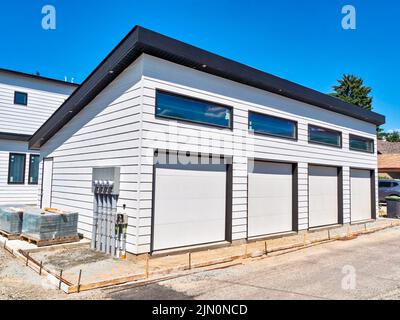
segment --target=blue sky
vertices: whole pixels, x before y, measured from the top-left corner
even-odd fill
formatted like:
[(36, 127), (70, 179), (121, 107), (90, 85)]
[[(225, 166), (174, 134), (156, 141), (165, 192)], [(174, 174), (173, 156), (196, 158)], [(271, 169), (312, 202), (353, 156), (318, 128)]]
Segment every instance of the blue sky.
[[(216, 0), (212, 1), (152, 0), (131, 1), (117, 0), (110, 1), (92, 0), (2, 0), (0, 6), (1, 17), (0, 67), (31, 73), (39, 71), (41, 75), (61, 79), (74, 77), (76, 82), (82, 82), (86, 77), (134, 26), (138, 24), (210, 51), (326, 93), (331, 92), (331, 87), (343, 73), (352, 73), (362, 77), (367, 85), (373, 87), (374, 111), (387, 115), (386, 130), (400, 128), (400, 97), (398, 88), (400, 69), (400, 2), (395, 0), (351, 0), (345, 1), (329, 0), (258, 0)], [(41, 28), (42, 8), (46, 4), (54, 5), (57, 11), (57, 30), (46, 31)], [(347, 4), (355, 6), (357, 13), (357, 30), (343, 30), (341, 26), (341, 8)]]

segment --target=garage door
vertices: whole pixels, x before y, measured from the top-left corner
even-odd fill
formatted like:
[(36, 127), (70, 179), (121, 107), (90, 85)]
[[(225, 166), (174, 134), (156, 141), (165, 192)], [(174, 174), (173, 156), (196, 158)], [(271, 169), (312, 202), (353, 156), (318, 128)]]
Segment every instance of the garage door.
[(248, 178), (248, 236), (253, 237), (290, 231), (293, 229), (292, 223), (293, 207), (292, 199), (293, 189), (293, 165), (289, 164), (260, 162), (255, 162)]
[(226, 164), (195, 164), (193, 165), (161, 165), (156, 168), (155, 179), (153, 250), (159, 250), (221, 241), (225, 240), (226, 202), (226, 189), (227, 175)]
[(351, 221), (353, 222), (371, 219), (372, 215), (371, 198), (372, 194), (371, 185), (371, 172), (368, 170), (362, 170), (352, 169), (351, 172)]
[(309, 226), (310, 228), (336, 224), (338, 223), (338, 169), (334, 167), (310, 166), (309, 169)]

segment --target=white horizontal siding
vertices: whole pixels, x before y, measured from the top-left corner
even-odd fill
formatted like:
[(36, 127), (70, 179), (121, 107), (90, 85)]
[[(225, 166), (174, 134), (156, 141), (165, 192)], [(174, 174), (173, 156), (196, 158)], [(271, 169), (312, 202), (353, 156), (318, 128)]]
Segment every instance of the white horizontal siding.
[(44, 146), (41, 151), (42, 158), (52, 157), (54, 162), (53, 168), (52, 207), (62, 208), (79, 212), (79, 231), (87, 237), (91, 237), (93, 213), (92, 168), (98, 166), (119, 166), (121, 170), (120, 194), (118, 201), (118, 210), (122, 210), (122, 206), (126, 204), (126, 212), (129, 217), (129, 226), (127, 232), (127, 250), (135, 252), (137, 244), (137, 221), (138, 193), (139, 133), (142, 89), (140, 80), (141, 74), (139, 66), (133, 65), (127, 69), (109, 86)]
[[(57, 83), (45, 80), (28, 78), (23, 76), (0, 72), (0, 132), (6, 132), (24, 134), (33, 134), (54, 112), (69, 96), (75, 89), (75, 87), (67, 84)], [(28, 106), (14, 104), (14, 91), (28, 93)]]
[[(28, 150), (28, 144), (25, 142), (20, 142), (5, 140), (0, 140), (0, 205), (5, 204), (26, 204), (35, 205), (37, 200), (37, 192), (38, 186), (28, 184), (29, 170), (29, 164), (30, 154), (39, 154), (36, 152)], [(26, 155), (25, 176), (25, 180), (24, 184), (18, 185), (8, 184), (9, 157), (10, 153), (20, 153)]]
[[(54, 167), (53, 206), (78, 210), (81, 216), (80, 229), (86, 236), (90, 236), (92, 213), (91, 172), (93, 166), (121, 166), (121, 191), (119, 206), (126, 204), (129, 217), (128, 240), (128, 252), (141, 253), (150, 251), (151, 235), (154, 149), (163, 149), (208, 153), (230, 156), (233, 165), (232, 234), (234, 240), (247, 238), (247, 170), (249, 162), (253, 158), (277, 161), (293, 162), (298, 164), (298, 221), (300, 230), (308, 229), (308, 165), (320, 164), (343, 167), (343, 210), (345, 223), (349, 221), (350, 211), (349, 167), (377, 169), (376, 155), (350, 151), (348, 137), (349, 133), (376, 139), (375, 126), (365, 122), (227, 80), (143, 54), (137, 61), (122, 74), (93, 101), (49, 141), (42, 148), (42, 155), (54, 157)], [(155, 118), (155, 96), (156, 88), (231, 106), (234, 111), (233, 130), (216, 128), (164, 119)], [(298, 121), (298, 141), (294, 141), (257, 135), (249, 133), (247, 115), (250, 110)], [(344, 148), (340, 149), (308, 143), (308, 124), (314, 124), (342, 131)]]
[[(37, 78), (33, 79), (22, 75), (12, 74), (0, 71), (0, 132), (14, 133), (19, 134), (33, 134), (53, 113), (69, 96), (77, 87), (68, 84), (58, 83)], [(8, 203), (37, 204), (37, 185), (28, 185), (29, 155), (28, 144), (16, 141), (0, 141), (0, 204)], [(17, 152), (26, 153), (26, 180), (24, 185), (10, 185), (7, 183), (8, 175), (8, 160), (10, 152)], [(14, 104), (14, 95), (15, 91), (28, 93), (28, 105), (24, 106)]]
[[(157, 148), (174, 150), (220, 154), (233, 157), (233, 217), (232, 230), (233, 240), (246, 238), (247, 230), (246, 220), (247, 214), (247, 160), (253, 158), (277, 161), (298, 162), (298, 204), (299, 212), (298, 221), (300, 230), (308, 229), (308, 164), (320, 164), (343, 167), (343, 210), (345, 223), (349, 221), (350, 213), (349, 201), (350, 193), (348, 181), (350, 167), (358, 167), (376, 169), (376, 155), (349, 151), (349, 133), (376, 139), (375, 126), (355, 119), (247, 86), (217, 77), (146, 55), (144, 61), (143, 134), (143, 147), (142, 154), (146, 163), (152, 164), (153, 151)], [(156, 88), (233, 107), (233, 130), (213, 128), (179, 121), (155, 118), (155, 96)], [(294, 141), (252, 134), (248, 130), (248, 111), (254, 111), (298, 121), (298, 140)], [(343, 148), (341, 149), (308, 143), (308, 124), (318, 125), (341, 131), (343, 136)], [(141, 215), (141, 219), (146, 219), (145, 227), (151, 227), (151, 202), (152, 190), (147, 190), (145, 203), (140, 205), (140, 210), (145, 210), (145, 214)], [(152, 172), (141, 174), (141, 181), (151, 186)], [(139, 251), (143, 252), (149, 249), (148, 235), (145, 236)]]

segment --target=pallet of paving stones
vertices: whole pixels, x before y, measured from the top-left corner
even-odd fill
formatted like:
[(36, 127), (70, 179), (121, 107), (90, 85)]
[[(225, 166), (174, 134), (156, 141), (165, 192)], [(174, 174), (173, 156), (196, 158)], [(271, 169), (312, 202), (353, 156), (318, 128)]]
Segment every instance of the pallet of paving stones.
[(30, 235), (25, 234), (21, 234), (19, 238), (22, 240), (26, 241), (29, 243), (35, 244), (38, 247), (42, 247), (54, 245), (61, 244), (76, 242), (80, 241), (80, 239), (79, 235), (62, 237), (52, 239), (48, 239), (42, 240), (44, 239), (38, 239), (37, 237)]
[(74, 212), (68, 212), (64, 211), (54, 212), (47, 211), (35, 208), (25, 208), (22, 229), (22, 234), (31, 238), (37, 241), (52, 241), (55, 239), (64, 239), (75, 238), (77, 235), (78, 213)]
[(17, 205), (13, 206), (12, 204), (7, 206), (0, 206), (0, 227), (1, 235), (9, 239), (19, 235), (22, 231), (23, 217), (23, 208)]
[(16, 240), (20, 239), (20, 234), (14, 234), (6, 232), (7, 231), (0, 230), (0, 236), (2, 236), (8, 240)]

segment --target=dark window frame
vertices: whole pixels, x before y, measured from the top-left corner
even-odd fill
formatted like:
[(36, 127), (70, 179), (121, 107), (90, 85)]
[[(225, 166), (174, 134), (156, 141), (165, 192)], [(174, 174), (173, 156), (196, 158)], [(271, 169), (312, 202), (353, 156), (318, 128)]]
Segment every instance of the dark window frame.
[[(298, 123), (297, 121), (281, 117), (271, 115), (254, 111), (249, 110), (248, 113), (248, 130), (254, 134), (257, 135), (267, 136), (272, 137), (285, 139), (293, 141), (298, 141)], [(282, 135), (276, 134), (268, 133), (257, 131), (253, 129), (250, 129), (250, 114), (256, 114), (262, 116), (273, 118), (286, 121), (292, 122), (295, 126), (295, 135), (294, 137), (290, 137)]]
[[(33, 157), (37, 157), (40, 161), (40, 155), (36, 154), (30, 154), (29, 159), (29, 163), (28, 180), (28, 184), (31, 185), (38, 185), (39, 179), (39, 172), (38, 175), (38, 181), (35, 183), (34, 183), (30, 181), (32, 170), (32, 159)], [(39, 161), (38, 168), (40, 167), (40, 163)]]
[[(363, 137), (358, 135), (350, 134), (349, 135), (349, 149), (353, 151), (361, 152), (371, 154), (375, 154), (375, 143), (374, 139)], [(351, 139), (354, 138), (358, 138), (364, 140), (366, 140), (372, 142), (372, 151), (358, 149), (356, 148), (352, 148), (351, 145)]]
[[(234, 108), (231, 106), (218, 103), (201, 99), (194, 97), (188, 95), (180, 94), (174, 92), (158, 89), (156, 89), (155, 108), (155, 117), (161, 119), (169, 119), (179, 121), (186, 123), (196, 124), (211, 127), (226, 129), (233, 131), (233, 126)], [(230, 117), (229, 126), (226, 126), (198, 121), (170, 116), (166, 116), (157, 114), (158, 96), (159, 93), (177, 97), (178, 98), (182, 98), (192, 100), (195, 102), (210, 104), (224, 108), (229, 109), (230, 111)]]
[[(26, 154), (20, 153), (11, 153), (9, 154), (8, 169), (8, 184), (11, 185), (25, 185), (25, 180), (26, 162)], [(10, 181), (11, 167), (11, 157), (17, 155), (22, 155), (24, 158), (23, 172), (22, 177), (23, 177), (22, 182), (12, 182)]]
[[(308, 143), (313, 144), (314, 144), (341, 149), (343, 148), (343, 135), (341, 131), (336, 130), (320, 126), (312, 124), (308, 124)], [(311, 140), (311, 128), (314, 128), (326, 130), (326, 131), (339, 134), (339, 135), (340, 141), (339, 139), (340, 144), (339, 145), (335, 145), (327, 143), (316, 141)]]
[[(14, 94), (14, 104), (16, 105), (20, 105), (27, 106), (28, 104), (28, 93), (19, 91), (15, 91)], [(22, 94), (26, 96), (26, 102), (24, 103), (18, 103), (17, 100), (17, 94)]]

